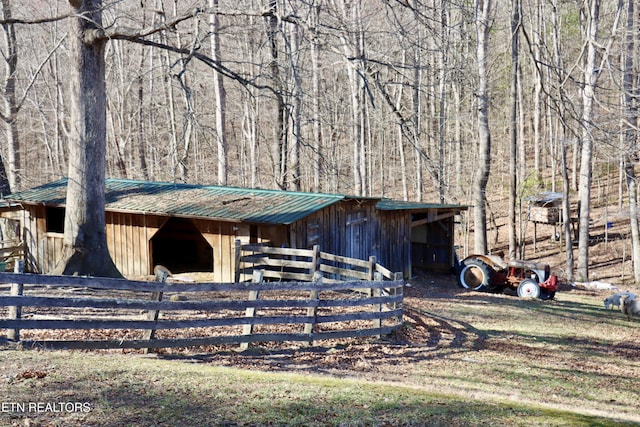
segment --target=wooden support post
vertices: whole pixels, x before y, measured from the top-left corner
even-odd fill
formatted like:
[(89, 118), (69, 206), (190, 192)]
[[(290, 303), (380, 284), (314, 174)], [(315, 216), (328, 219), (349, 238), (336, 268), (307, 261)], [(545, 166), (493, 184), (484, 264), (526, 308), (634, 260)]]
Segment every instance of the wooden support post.
[[(403, 273), (401, 272), (395, 272), (393, 278), (394, 282), (403, 281)], [(394, 287), (394, 296), (397, 296), (398, 294), (402, 295), (404, 291), (402, 287), (396, 287), (398, 286)], [(397, 325), (401, 325), (403, 321), (402, 316), (402, 315), (396, 317), (396, 323)], [(395, 311), (398, 307), (398, 304), (394, 302), (393, 304), (393, 308)]]
[(320, 246), (318, 245), (314, 245), (312, 249), (312, 256), (311, 267), (309, 272), (312, 279), (310, 280), (314, 281), (313, 277), (314, 277), (315, 273), (319, 271), (320, 265)]
[[(13, 320), (17, 320), (21, 319), (22, 306), (8, 306), (8, 319)], [(22, 296), (24, 287), (24, 284), (11, 283), (10, 296)], [(20, 330), (16, 328), (17, 329), (9, 329), (7, 335), (8, 340), (16, 342), (20, 342)]]
[[(377, 258), (374, 256), (370, 256), (368, 261), (367, 274), (367, 280), (371, 281), (374, 280), (376, 270)], [(368, 295), (371, 296), (373, 295), (371, 288), (369, 288)]]
[[(316, 325), (317, 307), (317, 303), (319, 300), (320, 293), (319, 290), (312, 290), (309, 297), (310, 301), (317, 302), (312, 306), (307, 308), (307, 317), (313, 318), (313, 322), (305, 323), (304, 332), (305, 334), (309, 335), (308, 345), (313, 345), (313, 333)], [(316, 271), (313, 276), (312, 280), (318, 287), (322, 286), (322, 274), (320, 271)]]
[[(151, 341), (155, 339), (156, 330), (154, 329), (143, 330), (143, 340)], [(156, 322), (159, 318), (160, 310), (149, 310), (147, 314), (147, 320)], [(160, 291), (156, 292), (151, 292), (151, 300), (159, 302), (163, 300), (163, 292)], [(165, 283), (167, 275), (158, 275), (158, 283)], [(153, 347), (150, 346), (143, 349), (143, 354), (148, 354)]]
[[(373, 296), (378, 297), (383, 297), (385, 289), (381, 288), (371, 289)], [(380, 317), (373, 319), (373, 328), (380, 328), (382, 325), (381, 318)], [(383, 309), (382, 303), (377, 303), (379, 304), (374, 304), (374, 312), (377, 312), (378, 314), (382, 313)], [(374, 273), (373, 278), (376, 281), (383, 281), (383, 277), (381, 273)]]
[(235, 255), (234, 272), (234, 281), (237, 283), (241, 282), (240, 281), (240, 273), (241, 249), (241, 242), (238, 238), (235, 241), (235, 246), (234, 251)]
[[(8, 306), (8, 319), (13, 320), (17, 320), (21, 319), (22, 307), (20, 306)], [(10, 290), (10, 296), (22, 296), (24, 289), (24, 285), (21, 283), (12, 283)], [(9, 329), (7, 335), (8, 340), (16, 342), (20, 342), (20, 329)], [(19, 261), (15, 263), (14, 270), (15, 273), (24, 273), (24, 261)]]
[(377, 263), (377, 259), (374, 255), (369, 257), (368, 274), (368, 280), (374, 280), (375, 273), (376, 269), (375, 268)]
[[(262, 283), (263, 279), (263, 271), (259, 270), (254, 270), (252, 277), (252, 284)], [(259, 291), (251, 289), (249, 293), (249, 301), (257, 301), (259, 298)], [(245, 317), (251, 318), (255, 317), (256, 309), (255, 307), (247, 307), (245, 313)], [(243, 335), (251, 335), (253, 332), (253, 324), (245, 324), (243, 327)], [(240, 349), (243, 351), (249, 348), (249, 342), (245, 342), (240, 344)]]

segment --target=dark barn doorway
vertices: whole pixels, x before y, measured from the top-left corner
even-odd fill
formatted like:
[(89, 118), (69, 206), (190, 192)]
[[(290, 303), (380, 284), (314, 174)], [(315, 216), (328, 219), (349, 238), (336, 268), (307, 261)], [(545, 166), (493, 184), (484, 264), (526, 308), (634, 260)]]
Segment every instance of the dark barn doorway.
[(431, 222), (427, 222), (428, 217), (425, 213), (424, 215), (415, 215), (413, 219), (414, 224), (417, 222), (421, 224), (412, 226), (411, 235), (411, 257), (412, 267), (434, 272), (449, 272), (454, 264), (453, 254), (454, 218), (450, 217), (441, 219)]
[(171, 217), (153, 237), (151, 241), (152, 267), (159, 264), (163, 265), (174, 273), (195, 272), (213, 272), (213, 249), (198, 230), (190, 219)]

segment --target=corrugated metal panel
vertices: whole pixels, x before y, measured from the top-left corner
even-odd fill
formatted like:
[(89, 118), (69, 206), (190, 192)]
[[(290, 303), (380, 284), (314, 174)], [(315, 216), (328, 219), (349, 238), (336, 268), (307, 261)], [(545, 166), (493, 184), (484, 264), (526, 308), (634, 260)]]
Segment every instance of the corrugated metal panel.
[(469, 207), (465, 205), (427, 203), (404, 201), (394, 200), (385, 198), (380, 200), (375, 207), (380, 210), (390, 211), (397, 210), (412, 210), (416, 211), (420, 210), (437, 209), (460, 210), (465, 210)]
[[(123, 211), (206, 218), (273, 224), (290, 224), (345, 198), (343, 195), (281, 191), (212, 186), (138, 181), (131, 180), (107, 179), (105, 193), (106, 209), (110, 211)], [(7, 196), (9, 200), (31, 204), (64, 205), (66, 197), (66, 189), (67, 179), (58, 181)]]

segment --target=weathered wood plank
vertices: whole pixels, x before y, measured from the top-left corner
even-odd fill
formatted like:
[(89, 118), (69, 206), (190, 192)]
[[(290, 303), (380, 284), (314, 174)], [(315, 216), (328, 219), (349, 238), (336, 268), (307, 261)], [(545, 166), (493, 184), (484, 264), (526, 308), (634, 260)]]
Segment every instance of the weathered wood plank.
[(312, 250), (305, 249), (283, 248), (267, 246), (259, 245), (243, 245), (242, 247), (243, 251), (254, 252), (258, 252), (266, 254), (280, 255), (285, 256), (299, 256), (312, 258), (313, 254)]
[[(276, 282), (278, 283), (266, 282), (259, 284), (235, 283), (182, 283), (172, 282), (165, 283), (142, 281), (133, 281), (122, 279), (70, 276), (58, 276), (34, 274), (0, 273), (0, 283), (23, 283), (27, 285), (44, 285), (54, 287), (83, 287), (99, 289), (125, 290), (143, 292), (205, 292), (246, 291), (249, 286), (255, 286), (262, 290), (311, 290), (318, 289), (318, 285), (308, 281)], [(397, 285), (393, 282), (364, 282), (355, 280), (337, 282), (330, 284), (323, 283), (321, 290), (346, 290), (354, 288), (377, 288), (392, 287)], [(308, 274), (304, 275), (308, 279)]]
[(62, 320), (34, 319), (0, 320), (0, 328), (15, 329), (47, 329), (64, 330), (119, 329), (158, 330), (212, 327), (222, 327), (248, 325), (302, 324), (311, 323), (323, 323), (346, 322), (360, 320), (371, 320), (379, 318), (385, 319), (400, 315), (402, 310), (375, 312), (369, 311), (365, 312), (345, 313), (322, 316), (291, 315), (250, 317), (214, 318), (187, 320), (120, 320), (88, 319)]
[(363, 306), (381, 303), (387, 304), (398, 303), (402, 301), (402, 294), (386, 296), (381, 299), (373, 298), (354, 298), (350, 299), (340, 298), (318, 300), (314, 299), (278, 299), (244, 300), (209, 300), (187, 301), (175, 301), (165, 300), (161, 301), (94, 298), (73, 298), (29, 296), (8, 296), (0, 297), (0, 307), (20, 306), (25, 307), (74, 308), (93, 308), (131, 310), (194, 311), (217, 311), (222, 310), (243, 311), (248, 308), (263, 309), (284, 308), (289, 307), (293, 308), (328, 307), (348, 307)]
[(337, 267), (330, 266), (325, 264), (320, 264), (320, 271), (331, 274), (335, 274), (339, 275), (343, 277), (348, 277), (361, 280), (367, 280), (369, 275), (368, 272), (361, 272), (353, 270)]
[[(379, 329), (370, 329), (318, 332), (311, 334), (267, 334), (239, 335), (197, 338), (165, 339), (154, 340), (153, 344), (154, 348), (187, 347), (192, 347), (214, 345), (226, 345), (239, 344), (245, 342), (253, 343), (281, 341), (310, 341), (365, 337), (370, 336), (387, 335), (393, 332), (397, 327), (384, 327)], [(54, 350), (61, 349), (78, 349), (87, 350), (133, 348), (145, 348), (149, 346), (149, 341), (143, 340), (106, 340), (96, 341), (60, 340), (58, 341), (23, 341), (23, 348), (45, 348)]]
[(376, 272), (377, 272), (381, 273), (384, 277), (390, 280), (394, 280), (394, 273), (389, 270), (383, 266), (379, 264), (376, 264), (375, 267)]
[(244, 264), (251, 264), (252, 267), (254, 264), (258, 264), (261, 266), (271, 266), (281, 268), (308, 269), (311, 269), (313, 266), (313, 261), (301, 261), (282, 259), (278, 259), (262, 257), (246, 256), (241, 257), (241, 269), (247, 265)]
[(296, 273), (284, 271), (263, 270), (265, 278), (270, 278), (286, 280), (291, 280), (306, 281), (310, 280), (311, 276), (309, 273)]
[(321, 252), (320, 255), (323, 260), (326, 260), (346, 264), (350, 264), (350, 265), (366, 269), (369, 265), (369, 260), (362, 260), (341, 256), (336, 255), (324, 252)]

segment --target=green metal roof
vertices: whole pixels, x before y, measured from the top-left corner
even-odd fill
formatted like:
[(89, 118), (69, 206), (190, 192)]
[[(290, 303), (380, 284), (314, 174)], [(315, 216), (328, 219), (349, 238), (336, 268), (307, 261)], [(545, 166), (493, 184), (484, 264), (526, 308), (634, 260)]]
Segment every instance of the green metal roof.
[(379, 201), (376, 206), (379, 210), (391, 211), (396, 210), (406, 210), (415, 211), (435, 209), (452, 210), (465, 210), (469, 207), (464, 205), (448, 204), (426, 203), (418, 202), (402, 201), (384, 198)]
[[(107, 179), (105, 185), (105, 207), (107, 211), (117, 211), (193, 217), (273, 224), (290, 224), (339, 201), (345, 199), (344, 195), (254, 189), (141, 181), (118, 179)], [(8, 200), (29, 204), (65, 205), (67, 178), (54, 182), (7, 196)]]
[[(345, 199), (369, 200), (376, 203), (376, 208), (382, 210), (407, 210), (416, 211), (432, 209), (444, 209), (455, 210), (466, 209), (466, 206), (407, 202), (387, 199), (329, 194), (243, 188), (129, 180), (123, 179), (107, 179), (105, 183), (105, 207), (107, 211), (129, 212), (214, 219), (230, 221), (275, 224), (291, 224), (324, 208)], [(67, 178), (9, 195), (5, 198), (10, 202), (54, 206), (64, 206), (66, 199)]]

